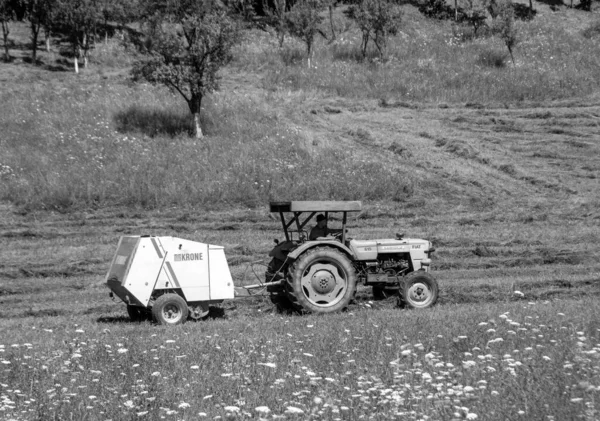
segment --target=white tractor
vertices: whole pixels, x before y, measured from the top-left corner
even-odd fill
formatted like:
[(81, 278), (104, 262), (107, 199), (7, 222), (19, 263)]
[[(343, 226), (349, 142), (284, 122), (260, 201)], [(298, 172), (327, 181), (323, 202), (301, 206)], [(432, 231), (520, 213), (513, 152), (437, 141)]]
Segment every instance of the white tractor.
[[(272, 202), (269, 210), (280, 214), (286, 241), (278, 242), (270, 253), (272, 259), (267, 267), (266, 282), (240, 287), (246, 291), (266, 287), (272, 301), (281, 309), (310, 313), (326, 313), (344, 310), (354, 297), (358, 281), (371, 286), (376, 299), (396, 293), (401, 303), (412, 308), (428, 308), (436, 302), (438, 295), (438, 284), (429, 272), (433, 248), (430, 241), (404, 238), (400, 234), (394, 239), (359, 240), (346, 238), (347, 213), (361, 211), (361, 202), (292, 202)], [(126, 305), (129, 316), (134, 320), (142, 320), (151, 315), (157, 323), (171, 325), (183, 323), (189, 318), (200, 319), (209, 315), (209, 305), (236, 298), (234, 284), (222, 246), (211, 245), (173, 237), (137, 236), (122, 236), (105, 279), (113, 297), (118, 296)], [(321, 228), (317, 238), (308, 231), (308, 223), (316, 214), (323, 228), (334, 212), (342, 213), (342, 229)]]
[(195, 242), (174, 237), (132, 236), (122, 236), (105, 281), (111, 291), (111, 295), (117, 295), (127, 306), (127, 311), (132, 320), (142, 320), (151, 314), (156, 323), (172, 325), (183, 323), (190, 317), (197, 320), (208, 315), (210, 304), (221, 303), (224, 299), (234, 299), (234, 285), (225, 256), (223, 247)]
[[(372, 287), (375, 298), (382, 298), (391, 293), (398, 295), (399, 304), (412, 308), (427, 308), (436, 303), (438, 296), (438, 284), (429, 272), (431, 261), (430, 257), (434, 250), (432, 243), (426, 240), (405, 238), (398, 233), (394, 239), (357, 240), (346, 237), (347, 213), (361, 211), (361, 201), (293, 201), (289, 202), (271, 202), (270, 212), (279, 213), (286, 241), (276, 241), (276, 245), (269, 254), (272, 258), (266, 273), (266, 280), (272, 301), (281, 309), (310, 313), (326, 313), (345, 310), (354, 297), (358, 281)], [(317, 215), (317, 220), (325, 221), (326, 227), (331, 213), (342, 213), (341, 229), (320, 228), (317, 232), (326, 236), (315, 238), (308, 229), (308, 223)]]

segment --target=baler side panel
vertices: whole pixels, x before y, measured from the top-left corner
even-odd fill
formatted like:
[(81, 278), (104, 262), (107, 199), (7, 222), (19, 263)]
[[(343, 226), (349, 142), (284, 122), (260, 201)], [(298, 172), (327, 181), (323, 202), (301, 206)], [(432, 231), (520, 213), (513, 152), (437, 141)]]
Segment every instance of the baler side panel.
[[(187, 302), (205, 301), (209, 300), (209, 257), (207, 244), (195, 242), (178, 238), (173, 238), (171, 244), (165, 248), (169, 251), (165, 265), (165, 271), (172, 282), (171, 288), (180, 288)], [(164, 288), (164, 285), (159, 281), (156, 288)]]
[(210, 283), (210, 300), (233, 299), (234, 297), (234, 285), (224, 251), (224, 248), (220, 246), (210, 245), (209, 247)]
[(140, 239), (135, 255), (130, 265), (127, 276), (123, 285), (133, 296), (145, 306), (148, 306), (149, 301), (166, 256), (164, 249), (160, 245), (160, 243), (156, 237), (145, 237)]

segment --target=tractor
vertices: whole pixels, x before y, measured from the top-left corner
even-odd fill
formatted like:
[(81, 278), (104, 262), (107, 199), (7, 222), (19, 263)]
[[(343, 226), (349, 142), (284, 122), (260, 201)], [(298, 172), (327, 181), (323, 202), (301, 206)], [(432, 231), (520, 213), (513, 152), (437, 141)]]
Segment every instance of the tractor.
[[(270, 212), (279, 214), (286, 240), (275, 240), (275, 245), (269, 254), (271, 258), (265, 273), (267, 288), (272, 302), (281, 310), (305, 313), (329, 313), (345, 310), (354, 298), (358, 282), (371, 287), (375, 298), (380, 299), (393, 294), (397, 294), (399, 304), (409, 308), (428, 308), (436, 303), (438, 296), (438, 284), (429, 272), (434, 249), (428, 240), (404, 238), (400, 233), (391, 239), (358, 240), (347, 237), (347, 217), (349, 212), (361, 212), (362, 204), (358, 201), (287, 201), (289, 202), (270, 202)], [(316, 231), (326, 236), (314, 237), (309, 229), (309, 224), (315, 216), (327, 224), (333, 214), (341, 214), (341, 229), (321, 229)]]

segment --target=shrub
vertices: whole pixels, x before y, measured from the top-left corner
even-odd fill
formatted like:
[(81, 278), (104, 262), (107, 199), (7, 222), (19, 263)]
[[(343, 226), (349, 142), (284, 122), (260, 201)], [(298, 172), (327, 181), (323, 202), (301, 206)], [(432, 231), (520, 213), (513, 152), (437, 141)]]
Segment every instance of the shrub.
[(505, 67), (507, 57), (505, 53), (502, 53), (495, 50), (485, 50), (480, 53), (477, 59), (477, 63), (483, 66), (496, 68), (500, 68)]
[(590, 26), (583, 30), (582, 34), (584, 37), (589, 39), (594, 38), (600, 36), (600, 21), (599, 21), (592, 23)]

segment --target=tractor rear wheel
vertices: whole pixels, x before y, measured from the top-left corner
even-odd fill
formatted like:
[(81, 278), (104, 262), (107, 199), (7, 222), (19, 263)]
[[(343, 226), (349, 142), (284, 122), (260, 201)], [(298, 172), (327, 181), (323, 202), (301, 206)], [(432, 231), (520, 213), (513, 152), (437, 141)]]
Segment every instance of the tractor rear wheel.
[(438, 286), (437, 282), (429, 273), (422, 271), (411, 272), (404, 280), (402, 288), (400, 288), (402, 305), (403, 304), (410, 308), (427, 308), (434, 305), (438, 298)]
[(349, 258), (339, 250), (329, 247), (319, 247), (309, 250), (297, 259), (290, 268), (286, 282), (286, 293), (296, 310), (311, 313), (329, 313), (344, 310), (353, 298), (356, 290), (356, 275), (355, 270)]
[(185, 300), (177, 294), (173, 293), (168, 293), (157, 298), (152, 308), (152, 314), (154, 319), (158, 324), (165, 325), (175, 325), (184, 323), (187, 320), (189, 312), (188, 306)]

